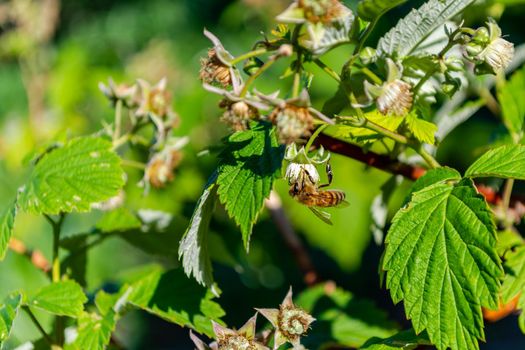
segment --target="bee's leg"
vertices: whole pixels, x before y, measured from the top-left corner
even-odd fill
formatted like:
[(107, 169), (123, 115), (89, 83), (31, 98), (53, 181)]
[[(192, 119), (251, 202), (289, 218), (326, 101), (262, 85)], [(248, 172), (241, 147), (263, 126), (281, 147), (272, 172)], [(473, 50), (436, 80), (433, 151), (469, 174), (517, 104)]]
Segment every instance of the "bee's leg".
[(328, 183), (326, 184), (320, 185), (319, 188), (330, 186), (332, 182), (333, 178), (333, 174), (331, 166), (329, 162), (327, 162), (326, 165), (326, 172), (328, 180)]

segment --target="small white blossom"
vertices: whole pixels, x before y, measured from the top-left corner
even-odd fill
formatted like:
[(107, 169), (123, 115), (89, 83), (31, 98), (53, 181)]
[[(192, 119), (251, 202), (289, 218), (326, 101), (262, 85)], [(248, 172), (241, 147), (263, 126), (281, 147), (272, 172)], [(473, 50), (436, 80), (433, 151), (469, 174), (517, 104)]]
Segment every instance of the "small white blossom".
[(484, 60), (488, 64), (496, 71), (503, 70), (509, 65), (513, 58), (514, 54), (514, 44), (500, 37), (492, 41), (478, 56), (479, 59)]
[(303, 176), (309, 176), (309, 180), (316, 184), (320, 181), (320, 176), (315, 166), (312, 164), (295, 163), (291, 162), (287, 167), (285, 177), (288, 181), (291, 184), (299, 182), (305, 177)]

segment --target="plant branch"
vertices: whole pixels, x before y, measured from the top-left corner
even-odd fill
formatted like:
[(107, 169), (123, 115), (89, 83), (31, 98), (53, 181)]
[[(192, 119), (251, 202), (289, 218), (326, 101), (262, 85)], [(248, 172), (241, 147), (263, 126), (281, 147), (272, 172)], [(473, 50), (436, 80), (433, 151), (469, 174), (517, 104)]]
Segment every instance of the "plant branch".
[(266, 200), (265, 205), (268, 209), (285, 243), (291, 251), (298, 266), (303, 273), (305, 283), (310, 286), (319, 282), (319, 276), (306, 249), (305, 248), (296, 233), (282, 206), (282, 202), (278, 194), (274, 191), (272, 191), (268, 200)]
[(23, 310), (27, 313), (31, 320), (38, 329), (46, 341), (49, 345), (53, 345), (54, 343), (52, 339), (47, 333), (42, 326), (36, 317), (33, 313), (28, 306), (22, 306)]
[(268, 48), (262, 48), (254, 50), (253, 50), (232, 59), (229, 63), (232, 65), (234, 65), (250, 58), (262, 55), (268, 52)]
[(331, 77), (336, 81), (339, 83), (341, 82), (341, 79), (338, 73), (336, 72), (319, 59), (315, 59), (313, 62)]

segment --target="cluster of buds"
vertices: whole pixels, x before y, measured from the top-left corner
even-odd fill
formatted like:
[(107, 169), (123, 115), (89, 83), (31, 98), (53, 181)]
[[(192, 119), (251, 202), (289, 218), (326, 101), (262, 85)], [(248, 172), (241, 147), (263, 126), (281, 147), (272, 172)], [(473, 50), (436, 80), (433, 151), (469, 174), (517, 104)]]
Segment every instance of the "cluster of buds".
[(307, 91), (303, 90), (299, 97), (286, 100), (281, 100), (268, 96), (259, 95), (262, 99), (268, 102), (275, 107), (267, 119), (276, 126), (279, 142), (289, 145), (301, 138), (306, 138), (310, 136), (314, 128), (314, 119), (309, 110), (310, 102)]
[(283, 12), (275, 18), (281, 23), (298, 24), (305, 24), (306, 31), (306, 35), (300, 39), (301, 45), (309, 50), (316, 55), (322, 54), (335, 45), (339, 44), (338, 40), (333, 41), (333, 38), (338, 38), (343, 42), (349, 38), (355, 20), (355, 16), (352, 11), (337, 0), (296, 0)]
[(364, 82), (365, 91), (369, 98), (375, 100), (379, 111), (384, 115), (391, 115), (402, 116), (407, 114), (412, 107), (413, 101), (413, 96), (412, 89), (410, 84), (402, 80), (402, 72), (396, 63), (390, 59), (387, 59), (388, 73), (387, 80), (380, 86), (371, 84), (367, 81)]
[(476, 67), (479, 72), (495, 73), (503, 70), (509, 65), (513, 58), (514, 54), (514, 44), (502, 38), (502, 33), (500, 28), (495, 21), (489, 20), (486, 27), (482, 27), (477, 29), (472, 36), (471, 41), (465, 46), (467, 59), (476, 63)]
[[(282, 345), (288, 342), (294, 346), (294, 349), (301, 349), (300, 338), (306, 334), (310, 327), (311, 323), (316, 320), (312, 316), (302, 309), (294, 305), (292, 298), (292, 290), (291, 287), (284, 300), (278, 309), (255, 309), (260, 313), (267, 318), (275, 329), (273, 347), (274, 350), (278, 349)], [(257, 313), (252, 317), (238, 330), (230, 329), (220, 325), (212, 321), (215, 342), (207, 345), (190, 331), (190, 337), (198, 350), (268, 350), (270, 349), (259, 341), (268, 342), (264, 334), (259, 338), (256, 333), (256, 325)]]

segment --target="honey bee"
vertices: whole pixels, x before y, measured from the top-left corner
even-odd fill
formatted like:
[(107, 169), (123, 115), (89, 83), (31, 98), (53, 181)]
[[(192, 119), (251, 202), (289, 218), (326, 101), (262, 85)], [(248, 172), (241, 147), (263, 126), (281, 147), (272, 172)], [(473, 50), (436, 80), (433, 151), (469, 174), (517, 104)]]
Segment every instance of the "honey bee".
[(333, 176), (330, 165), (328, 163), (326, 169), (328, 177), (328, 184), (317, 185), (305, 168), (302, 174), (297, 181), (290, 186), (289, 194), (299, 202), (307, 206), (313, 213), (327, 224), (332, 225), (331, 216), (330, 214), (316, 208), (339, 207), (343, 207), (348, 206), (348, 202), (345, 199), (346, 195), (343, 191), (337, 190), (322, 190), (321, 188), (329, 186), (331, 184)]

